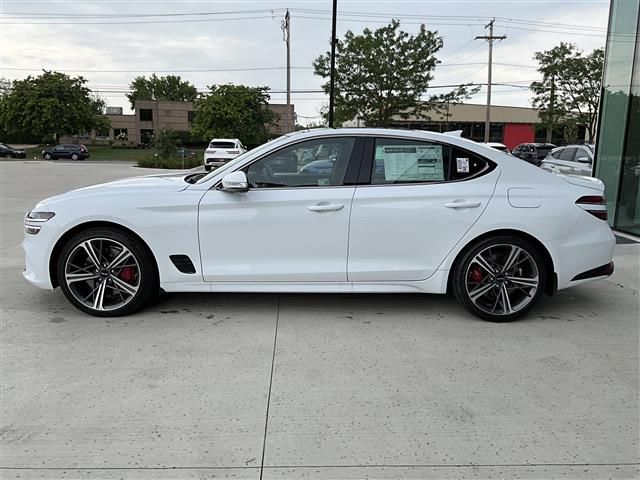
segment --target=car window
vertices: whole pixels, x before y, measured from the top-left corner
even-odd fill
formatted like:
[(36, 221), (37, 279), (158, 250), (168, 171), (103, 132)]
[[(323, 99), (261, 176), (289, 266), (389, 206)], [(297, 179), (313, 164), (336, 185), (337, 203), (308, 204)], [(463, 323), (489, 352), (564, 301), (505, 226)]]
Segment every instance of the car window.
[(245, 169), (250, 188), (275, 188), (290, 187), (335, 186), (342, 185), (356, 138), (348, 137), (339, 137), (310, 140), (291, 145), (269, 155), (253, 163)]
[(209, 146), (209, 148), (229, 149), (233, 149), (236, 148), (236, 144), (233, 142), (211, 142)]
[(451, 180), (459, 180), (475, 175), (488, 167), (487, 161), (475, 154), (452, 146), (435, 143), (401, 139), (377, 139), (374, 151), (374, 164), (372, 169), (371, 184), (388, 184), (441, 182)]
[(576, 148), (565, 148), (560, 154), (557, 158), (561, 160), (568, 161), (573, 161), (576, 150)]

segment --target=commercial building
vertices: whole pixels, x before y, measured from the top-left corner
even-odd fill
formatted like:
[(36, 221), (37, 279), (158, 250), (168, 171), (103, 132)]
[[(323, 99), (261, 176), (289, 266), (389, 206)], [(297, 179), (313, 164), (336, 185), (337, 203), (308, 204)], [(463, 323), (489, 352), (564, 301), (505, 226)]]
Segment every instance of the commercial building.
[(611, 4), (605, 58), (605, 62), (595, 163), (596, 176), (605, 182), (609, 221), (615, 229), (640, 236), (640, 2), (631, 0), (612, 0)]
[[(462, 130), (462, 136), (480, 142), (484, 141), (486, 105), (482, 104), (467, 104), (453, 103), (441, 106), (438, 110), (431, 110), (420, 116), (414, 116), (404, 119), (399, 116), (395, 116), (392, 123), (392, 127), (442, 132), (458, 130)], [(536, 109), (524, 107), (502, 106), (491, 106), (490, 141), (503, 143), (511, 150), (520, 143), (546, 142), (546, 130), (539, 126), (540, 119)], [(566, 142), (564, 138), (554, 136), (551, 141), (558, 144)], [(585, 129), (578, 127), (578, 138), (584, 139)]]
[[(122, 114), (122, 108), (116, 107), (107, 107), (106, 114), (110, 121), (110, 128), (103, 131), (90, 132), (84, 135), (61, 138), (61, 143), (78, 143), (107, 144), (115, 142), (137, 145), (150, 143), (155, 132), (164, 129), (169, 129), (179, 132), (190, 132), (194, 116), (193, 102), (142, 100), (136, 100), (133, 114)], [(269, 107), (274, 114), (274, 123), (268, 126), (268, 133), (275, 137), (286, 133), (286, 120), (287, 104), (268, 104)], [(290, 131), (295, 123), (295, 116), (294, 105), (290, 105), (289, 111), (290, 125)]]

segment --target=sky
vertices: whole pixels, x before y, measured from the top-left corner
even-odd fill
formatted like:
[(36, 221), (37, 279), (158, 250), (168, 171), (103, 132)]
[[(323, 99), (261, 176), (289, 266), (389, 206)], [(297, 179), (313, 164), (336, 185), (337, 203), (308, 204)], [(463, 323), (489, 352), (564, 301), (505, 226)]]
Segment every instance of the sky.
[[(90, 88), (104, 99), (109, 106), (122, 106), (125, 112), (131, 111), (125, 94), (132, 79), (137, 75), (174, 74), (192, 82), (200, 91), (213, 84), (230, 83), (271, 87), (271, 103), (286, 103), (286, 50), (280, 23), (288, 7), (291, 17), (291, 78), (292, 98), (299, 123), (306, 124), (320, 121), (320, 108), (329, 100), (320, 90), (324, 80), (313, 74), (312, 61), (328, 50), (331, 30), (331, 0), (250, 1), (132, 0), (0, 0), (0, 76), (13, 80), (40, 74), (43, 68), (86, 77)], [(492, 105), (530, 106), (531, 95), (526, 87), (539, 77), (533, 57), (535, 52), (552, 48), (563, 41), (574, 43), (586, 52), (604, 46), (609, 7), (609, 0), (416, 0), (412, 1), (338, 0), (337, 36), (341, 38), (348, 29), (357, 34), (367, 27), (373, 30), (399, 18), (403, 30), (414, 34), (422, 23), (443, 37), (444, 46), (436, 55), (440, 61), (429, 93), (444, 93), (449, 90), (438, 86), (471, 82), (487, 83), (488, 42), (473, 37), (489, 33), (484, 27), (492, 17), (496, 18), (494, 35), (506, 35), (507, 39), (494, 43), (493, 78), (493, 86)], [(486, 103), (486, 90), (484, 86), (468, 103)]]

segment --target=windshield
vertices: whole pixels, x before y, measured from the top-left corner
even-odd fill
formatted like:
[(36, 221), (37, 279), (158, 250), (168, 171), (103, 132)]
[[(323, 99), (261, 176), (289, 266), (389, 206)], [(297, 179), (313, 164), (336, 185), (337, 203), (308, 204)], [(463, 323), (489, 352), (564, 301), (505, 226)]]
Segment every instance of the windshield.
[(254, 155), (259, 154), (267, 150), (271, 147), (274, 142), (283, 137), (278, 137), (269, 141), (260, 146), (239, 155), (229, 162), (214, 170), (203, 177), (196, 182), (198, 184), (206, 182), (209, 179), (223, 172), (232, 170), (235, 166), (242, 162), (247, 158)]
[(232, 149), (237, 147), (236, 146), (234, 142), (211, 142), (209, 146), (209, 148)]

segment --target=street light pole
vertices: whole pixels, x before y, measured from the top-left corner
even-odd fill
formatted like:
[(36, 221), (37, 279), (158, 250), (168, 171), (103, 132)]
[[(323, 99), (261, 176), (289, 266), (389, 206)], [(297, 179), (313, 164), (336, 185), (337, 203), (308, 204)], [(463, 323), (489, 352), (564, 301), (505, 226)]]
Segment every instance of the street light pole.
[(336, 37), (336, 24), (337, 4), (337, 0), (333, 0), (332, 28), (331, 45), (331, 62), (330, 81), (329, 104), (328, 121), (330, 129), (334, 127), (334, 101), (335, 79), (335, 59)]

